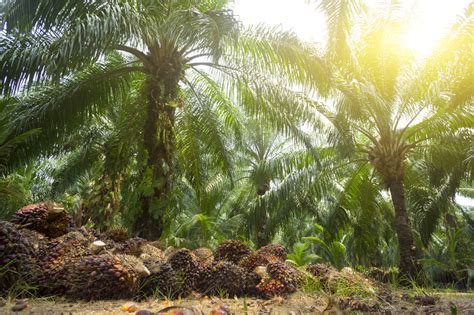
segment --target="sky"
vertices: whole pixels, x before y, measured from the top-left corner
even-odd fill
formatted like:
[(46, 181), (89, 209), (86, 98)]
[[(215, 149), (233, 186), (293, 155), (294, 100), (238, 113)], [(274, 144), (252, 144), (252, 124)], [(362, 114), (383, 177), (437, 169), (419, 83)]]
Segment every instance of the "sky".
[[(323, 15), (316, 10), (316, 0), (235, 0), (233, 5), (234, 11), (245, 25), (258, 24), (262, 23), (270, 26), (281, 25), (283, 29), (295, 31), (302, 40), (321, 43), (325, 42), (325, 20)], [(445, 31), (457, 18), (472, 0), (400, 0), (401, 6), (410, 13), (411, 21), (404, 44), (424, 55), (428, 54), (435, 46)], [(370, 0), (364, 2), (370, 7), (380, 6), (381, 1)]]

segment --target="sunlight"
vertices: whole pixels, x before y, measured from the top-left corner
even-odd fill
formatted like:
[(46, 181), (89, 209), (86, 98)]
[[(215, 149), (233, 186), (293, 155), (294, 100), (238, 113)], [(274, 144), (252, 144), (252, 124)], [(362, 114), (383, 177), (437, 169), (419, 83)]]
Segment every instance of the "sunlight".
[[(235, 0), (233, 7), (236, 13), (245, 25), (260, 24), (273, 25), (280, 25), (285, 29), (294, 31), (304, 40), (314, 42), (325, 43), (325, 17), (317, 11), (316, 6), (317, 1), (297, 0)], [(400, 4), (404, 12), (406, 12), (410, 21), (406, 35), (401, 44), (417, 53), (422, 57), (429, 55), (448, 28), (469, 4), (471, 0), (436, 1), (423, 0), (401, 0)], [(379, 6), (383, 1), (370, 0), (365, 2), (369, 8)]]
[(426, 29), (424, 26), (419, 25), (410, 28), (404, 35), (402, 39), (402, 45), (411, 50), (424, 56), (429, 55), (436, 45), (439, 38), (439, 34)]
[[(445, 1), (438, 1), (418, 0), (411, 4), (413, 1), (401, 1), (406, 3), (410, 21), (407, 27), (407, 32), (404, 37), (403, 41), (403, 45), (424, 57), (430, 54), (432, 50), (436, 47), (441, 39), (447, 31), (449, 26), (456, 21), (458, 15), (462, 13), (463, 9), (466, 8), (470, 1), (469, 0)], [(410, 5), (413, 7), (408, 7)]]

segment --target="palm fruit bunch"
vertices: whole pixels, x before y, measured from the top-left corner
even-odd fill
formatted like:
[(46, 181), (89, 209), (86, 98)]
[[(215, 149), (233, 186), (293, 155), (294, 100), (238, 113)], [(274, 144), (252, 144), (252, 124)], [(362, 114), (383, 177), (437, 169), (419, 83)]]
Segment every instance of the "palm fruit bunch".
[(140, 275), (135, 264), (139, 262), (132, 257), (124, 255), (101, 254), (103, 255), (97, 255), (82, 257), (75, 260), (72, 264), (68, 266), (68, 288), (65, 296), (73, 298), (86, 300), (113, 299), (128, 298), (135, 295), (137, 291)]
[(218, 261), (224, 260), (229, 261), (237, 265), (241, 259), (246, 256), (250, 254), (251, 252), (250, 248), (239, 240), (226, 240), (219, 245), (216, 250), (215, 255), (215, 260)]
[(167, 259), (171, 256), (177, 251), (180, 250), (172, 246), (170, 246), (166, 248), (163, 253), (164, 254), (166, 259)]
[(299, 271), (294, 267), (287, 264), (283, 262), (275, 262), (267, 265), (266, 269), (268, 274), (271, 279), (277, 280), (284, 285), (285, 289), (285, 293), (292, 293), (296, 291), (298, 287), (300, 287), (303, 282), (303, 276), (300, 271)]
[(257, 296), (259, 293), (257, 289), (257, 285), (261, 282), (263, 278), (262, 275), (255, 271), (246, 271), (246, 275), (247, 275), (246, 279), (245, 288), (246, 295), (251, 296)]
[(21, 277), (27, 280), (34, 271), (35, 253), (33, 246), (25, 239), (21, 235), (14, 225), (8, 222), (0, 221), (0, 296), (7, 292), (14, 283)]
[(46, 245), (48, 241), (47, 237), (40, 233), (32, 230), (26, 229), (19, 229), (18, 231), (23, 239), (30, 243), (33, 247), (34, 251), (37, 252), (41, 251)]
[(65, 234), (69, 231), (70, 228), (74, 226), (72, 218), (67, 213), (64, 209), (57, 211), (54, 209), (50, 209), (48, 212), (48, 216), (47, 223), (43, 231), (38, 231), (51, 238), (55, 238)]
[(53, 203), (40, 203), (38, 204), (32, 204), (19, 209), (12, 217), (11, 222), (20, 225), (25, 228), (39, 232), (51, 238), (55, 238), (67, 233), (69, 228), (72, 226), (72, 218), (65, 212), (63, 208)]
[(39, 251), (39, 261), (40, 273), (35, 277), (35, 282), (40, 288), (40, 294), (61, 294), (66, 291), (68, 279), (68, 266), (74, 262), (78, 258), (89, 255), (89, 245), (96, 239), (91, 236), (88, 238), (78, 231), (74, 231), (66, 234), (51, 241)]
[(265, 271), (262, 275), (262, 279), (256, 287), (258, 293), (265, 298), (289, 294), (294, 292), (303, 284), (304, 278), (302, 273), (294, 267), (280, 261), (276, 261), (268, 264)]
[(122, 243), (128, 240), (129, 238), (129, 234), (127, 230), (125, 228), (121, 227), (113, 227), (109, 229), (104, 233), (105, 238), (106, 238), (118, 243)]
[(321, 263), (317, 263), (315, 264), (311, 264), (307, 266), (306, 267), (306, 271), (307, 271), (315, 277), (319, 279), (323, 285), (325, 285), (330, 277), (333, 277), (330, 275), (336, 274), (339, 272), (333, 267), (327, 264)]
[(269, 263), (280, 261), (280, 259), (274, 256), (269, 256), (264, 254), (257, 251), (245, 256), (240, 260), (239, 265), (240, 266), (248, 271), (254, 271), (256, 267), (262, 266), (266, 267)]
[(129, 239), (122, 243), (117, 245), (114, 251), (115, 253), (122, 254), (133, 255), (139, 257), (142, 253), (142, 246), (146, 244), (147, 240), (138, 237), (134, 237), (130, 239)]
[(26, 227), (32, 230), (37, 230), (42, 229), (47, 219), (48, 215), (48, 208), (46, 203), (40, 203), (28, 205), (18, 210), (13, 216), (10, 221), (15, 224), (21, 225)]
[(280, 280), (268, 278), (261, 281), (256, 287), (256, 289), (259, 294), (260, 295), (265, 298), (271, 298), (271, 297), (284, 295), (286, 292), (284, 284), (279, 281)]
[(144, 261), (145, 266), (149, 269), (151, 273), (150, 276), (141, 279), (137, 299), (141, 300), (153, 296), (159, 296), (166, 297), (171, 299), (186, 295), (186, 290), (183, 290), (183, 286), (179, 283), (175, 272), (169, 263), (165, 262), (159, 262), (150, 258)]
[(199, 279), (197, 286), (200, 292), (209, 295), (220, 295), (224, 294), (229, 297), (240, 296), (246, 293), (248, 275), (246, 271), (242, 268), (229, 261), (216, 261), (200, 272)]
[(279, 244), (269, 244), (265, 246), (264, 246), (257, 250), (257, 253), (265, 256), (274, 257), (282, 261), (285, 261), (287, 257), (288, 253), (288, 252), (285, 247)]
[(141, 252), (139, 258), (143, 261), (149, 258), (152, 258), (160, 262), (166, 261), (165, 260), (165, 256), (162, 250), (150, 244), (146, 243), (140, 247)]
[(196, 249), (192, 250), (192, 254), (195, 256), (197, 261), (200, 266), (204, 268), (210, 266), (214, 259), (214, 257), (212, 251), (208, 248), (201, 247)]
[(176, 273), (176, 277), (177, 285), (181, 285), (186, 293), (190, 293), (192, 289), (194, 289), (198, 278), (200, 274), (201, 269), (195, 257), (190, 250), (186, 249), (179, 249), (172, 254), (168, 257), (167, 261), (171, 266)]

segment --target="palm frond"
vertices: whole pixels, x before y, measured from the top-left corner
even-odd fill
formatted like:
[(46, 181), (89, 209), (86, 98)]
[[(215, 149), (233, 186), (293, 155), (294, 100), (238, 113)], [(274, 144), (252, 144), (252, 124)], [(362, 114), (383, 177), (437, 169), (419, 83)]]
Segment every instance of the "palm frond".
[(10, 105), (12, 111), (9, 117), (11, 124), (11, 133), (7, 141), (33, 129), (42, 130), (33, 137), (29, 137), (23, 146), (17, 148), (14, 153), (14, 158), (9, 161), (8, 169), (39, 154), (46, 154), (61, 151), (55, 144), (68, 133), (80, 127), (84, 122), (101, 113), (108, 107), (112, 106), (125, 98), (132, 79), (132, 73), (135, 69), (123, 66), (122, 59), (112, 59), (107, 62), (91, 66), (72, 77), (67, 78), (59, 85), (51, 85), (33, 90)]
[(0, 32), (0, 50), (1, 88), (3, 92), (16, 92), (34, 83), (47, 82), (52, 79), (58, 81), (61, 77), (69, 74), (73, 70), (80, 70), (102, 57), (105, 51), (115, 49), (117, 45), (124, 44), (135, 39), (141, 35), (141, 26), (148, 21), (151, 25), (148, 29), (152, 32), (154, 23), (143, 16), (133, 7), (125, 2), (115, 1), (109, 2), (97, 7), (97, 10), (76, 18), (64, 28), (54, 28), (46, 32), (37, 31), (30, 33)]

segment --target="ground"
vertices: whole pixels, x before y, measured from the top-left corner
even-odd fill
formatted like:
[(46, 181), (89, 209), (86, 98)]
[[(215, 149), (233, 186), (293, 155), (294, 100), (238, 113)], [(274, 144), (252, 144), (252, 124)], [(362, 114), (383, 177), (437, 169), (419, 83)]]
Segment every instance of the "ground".
[[(210, 313), (220, 308), (224, 307), (233, 314), (343, 314), (335, 305), (334, 299), (320, 294), (307, 294), (297, 293), (287, 298), (274, 298), (270, 300), (236, 298), (232, 299), (208, 298), (178, 300), (174, 301), (160, 300), (151, 300), (140, 302), (135, 302), (138, 308), (142, 310), (148, 310), (155, 314), (162, 309), (172, 306), (176, 306), (193, 308), (194, 312), (188, 314), (224, 314), (226, 313)], [(466, 293), (432, 292), (427, 293), (435, 299), (435, 305), (421, 305), (409, 297), (422, 294), (421, 292), (405, 291), (396, 291), (393, 296), (393, 301), (390, 303), (380, 302), (382, 313), (389, 314), (474, 314), (474, 292)], [(81, 302), (74, 302), (61, 299), (32, 299), (27, 301), (28, 307), (20, 313), (11, 312), (12, 301), (7, 301), (6, 305), (0, 307), (0, 314), (128, 314), (120, 310), (128, 301), (123, 300), (113, 301)], [(177, 314), (186, 314), (188, 313), (173, 313)]]

